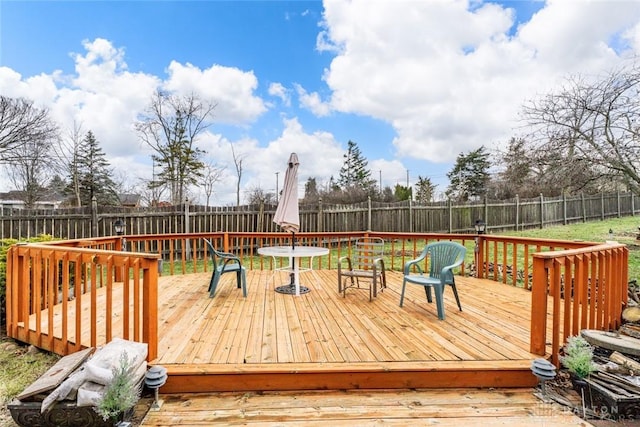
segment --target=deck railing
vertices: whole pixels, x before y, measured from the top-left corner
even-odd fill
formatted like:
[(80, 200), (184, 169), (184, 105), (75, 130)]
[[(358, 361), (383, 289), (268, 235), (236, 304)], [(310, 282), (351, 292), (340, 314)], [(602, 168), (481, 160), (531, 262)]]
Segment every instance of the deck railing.
[[(35, 244), (16, 245), (9, 250), (7, 261), (7, 335), (59, 354), (73, 353), (81, 347), (81, 337), (89, 333), (91, 346), (107, 342), (116, 336), (149, 344), (149, 361), (157, 355), (157, 288), (158, 274), (185, 274), (211, 270), (210, 257), (203, 239), (209, 239), (217, 248), (238, 254), (247, 269), (261, 270), (284, 266), (272, 264), (286, 260), (260, 257), (257, 252), (258, 247), (291, 244), (294, 237), (297, 245), (321, 246), (331, 249), (328, 256), (314, 258), (312, 267), (316, 269), (337, 269), (338, 257), (349, 254), (353, 240), (364, 235), (382, 237), (387, 243), (385, 265), (387, 269), (400, 271), (406, 262), (416, 257), (428, 242), (443, 240), (458, 241), (469, 249), (460, 274), (489, 279), (532, 291), (531, 352), (542, 355), (546, 353), (547, 295), (553, 295), (552, 325), (553, 329), (552, 356), (556, 362), (559, 348), (569, 334), (577, 333), (578, 328), (589, 327), (610, 329), (619, 323), (627, 292), (627, 248), (623, 245), (601, 245), (591, 242), (574, 242), (489, 235), (459, 234), (362, 232), (350, 233), (218, 233), (135, 235)], [(91, 325), (82, 325), (80, 317), (70, 315), (71, 307), (78, 312), (88, 301), (91, 312)], [(124, 307), (122, 330), (114, 330), (111, 320), (114, 307)], [(562, 283), (572, 283), (572, 294), (561, 302), (564, 296)], [(61, 331), (54, 331), (54, 316), (61, 316)], [(123, 282), (123, 292), (114, 292), (113, 284)], [(106, 316), (107, 322), (98, 324), (96, 319)]]
[[(83, 337), (88, 337), (91, 347), (111, 341), (115, 336), (149, 344), (149, 361), (157, 357), (157, 304), (158, 256), (154, 254), (125, 252), (120, 250), (120, 239), (104, 239), (99, 242), (65, 242), (76, 247), (57, 244), (19, 244), (10, 248), (7, 255), (7, 334), (12, 337), (62, 355), (70, 354), (81, 349)], [(114, 309), (122, 318), (122, 330), (114, 330)], [(89, 310), (91, 321), (87, 324), (82, 322), (82, 310)], [(113, 284), (122, 281), (122, 291), (114, 292)]]
[[(628, 250), (624, 245), (615, 243), (595, 246), (586, 248), (533, 254), (533, 278), (530, 352), (544, 355), (547, 341), (546, 332), (546, 320), (549, 309), (552, 314), (553, 330), (551, 340), (552, 363), (557, 364), (560, 346), (565, 342), (568, 336), (577, 335), (581, 329), (611, 330), (620, 327), (622, 311), (628, 300), (627, 286), (628, 282)], [(552, 308), (547, 306), (547, 295), (553, 296)]]

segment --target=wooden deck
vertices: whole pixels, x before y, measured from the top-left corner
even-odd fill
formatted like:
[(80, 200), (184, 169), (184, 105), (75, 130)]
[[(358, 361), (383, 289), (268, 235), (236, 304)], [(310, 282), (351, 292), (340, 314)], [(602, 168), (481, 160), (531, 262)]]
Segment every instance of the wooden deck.
[[(387, 289), (370, 303), (367, 290), (349, 289), (345, 298), (337, 292), (337, 271), (324, 270), (302, 278), (311, 291), (298, 297), (274, 292), (274, 287), (281, 284), (277, 279), (270, 282), (271, 272), (252, 271), (248, 275), (248, 296), (245, 300), (234, 282), (234, 275), (223, 275), (224, 280), (213, 300), (206, 295), (209, 274), (196, 274), (162, 279), (158, 359), (154, 362), (167, 367), (170, 377), (162, 392), (249, 390), (410, 388), (433, 387), (527, 387), (538, 383), (530, 371), (531, 361), (537, 357), (529, 352), (530, 292), (489, 281), (459, 277), (457, 282), (463, 310), (459, 312), (450, 289), (445, 292), (446, 320), (438, 320), (434, 303), (428, 305), (423, 287), (409, 286), (403, 309), (399, 307), (402, 274), (389, 271)], [(286, 282), (284, 273), (280, 278)]]
[[(301, 280), (311, 291), (298, 297), (275, 292), (273, 288), (287, 280), (285, 273), (270, 282), (271, 271), (248, 271), (248, 297), (243, 299), (241, 290), (235, 287), (234, 274), (223, 275), (215, 298), (208, 298), (209, 273), (162, 277), (159, 281), (159, 357), (151, 363), (167, 367), (169, 379), (162, 389), (163, 393), (273, 390), (331, 390), (484, 387), (530, 387), (538, 383), (530, 371), (531, 361), (539, 356), (529, 353), (530, 304), (531, 294), (527, 291), (491, 281), (462, 277), (456, 278), (463, 311), (458, 311), (451, 289), (445, 291), (446, 320), (437, 319), (435, 303), (428, 304), (422, 287), (408, 286), (404, 307), (399, 307), (402, 274), (388, 271), (388, 288), (370, 303), (367, 290), (349, 289), (345, 298), (337, 292), (337, 270), (320, 270), (315, 275), (304, 274)], [(121, 330), (121, 307), (113, 307), (114, 331)], [(89, 335), (87, 330), (82, 338), (83, 344), (89, 345)], [(98, 332), (98, 342), (104, 341), (104, 332)]]

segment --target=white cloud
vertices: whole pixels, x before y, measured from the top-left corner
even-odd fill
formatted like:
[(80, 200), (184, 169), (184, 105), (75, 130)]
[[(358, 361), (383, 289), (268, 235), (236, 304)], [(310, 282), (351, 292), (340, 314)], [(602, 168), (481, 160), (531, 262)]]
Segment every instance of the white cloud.
[(291, 106), (291, 98), (288, 90), (280, 83), (270, 83), (268, 91), (269, 95), (279, 98), (285, 106)]
[(301, 106), (306, 109), (311, 111), (314, 114), (319, 117), (324, 117), (329, 115), (331, 111), (331, 106), (327, 103), (322, 101), (319, 94), (317, 92), (309, 93), (299, 84), (294, 84), (294, 87), (297, 91)]
[(232, 144), (237, 159), (242, 161), (243, 174), (240, 199), (244, 204), (249, 191), (259, 188), (266, 192), (275, 193), (278, 179), (281, 191), (288, 159), (291, 153), (295, 152), (300, 160), (299, 177), (299, 196), (303, 197), (305, 184), (309, 178), (315, 178), (318, 185), (325, 185), (342, 165), (343, 149), (330, 133), (324, 132), (306, 133), (297, 118), (283, 119), (283, 130), (280, 136), (262, 147), (256, 139), (244, 138), (232, 141), (220, 134), (208, 133), (203, 138), (200, 147), (208, 152), (205, 161), (223, 166), (224, 170), (219, 182), (215, 185), (213, 203), (220, 205), (233, 205), (236, 199), (237, 172), (231, 149)]
[(172, 60), (168, 68), (169, 78), (164, 87), (168, 90), (180, 93), (197, 93), (204, 98), (213, 101), (217, 106), (215, 112), (215, 121), (219, 123), (242, 124), (251, 122), (266, 111), (266, 106), (263, 100), (253, 94), (258, 86), (258, 81), (253, 72), (245, 72), (236, 68), (214, 65), (207, 69), (202, 70), (190, 64), (184, 65)]
[(420, 158), (435, 162), (451, 162), (461, 152), (505, 142), (515, 133), (517, 114), (525, 101), (539, 93), (546, 93), (566, 75), (577, 72), (592, 73), (608, 69), (632, 52), (624, 51), (629, 46), (638, 46), (637, 23), (640, 18), (640, 1), (582, 1), (551, 0), (533, 18), (516, 29), (515, 12), (495, 4), (476, 4), (469, 10), (467, 1), (431, 1), (373, 2), (365, 0), (354, 0), (349, 2), (325, 1), (324, 31), (318, 38), (317, 49), (339, 52), (323, 76), (332, 93), (330, 104), (333, 111), (371, 116), (392, 124), (398, 135), (394, 140), (398, 157)]

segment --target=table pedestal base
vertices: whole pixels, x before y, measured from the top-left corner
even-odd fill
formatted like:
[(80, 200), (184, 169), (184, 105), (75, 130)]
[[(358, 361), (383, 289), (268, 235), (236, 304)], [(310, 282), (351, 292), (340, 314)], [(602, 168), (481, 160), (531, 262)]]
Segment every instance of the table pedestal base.
[[(296, 288), (294, 284), (290, 284), (281, 286), (275, 288), (275, 291), (279, 293), (286, 294), (295, 295), (296, 293)], [(310, 292), (310, 290), (308, 287), (300, 285), (299, 288), (299, 292), (300, 294), (304, 294)]]

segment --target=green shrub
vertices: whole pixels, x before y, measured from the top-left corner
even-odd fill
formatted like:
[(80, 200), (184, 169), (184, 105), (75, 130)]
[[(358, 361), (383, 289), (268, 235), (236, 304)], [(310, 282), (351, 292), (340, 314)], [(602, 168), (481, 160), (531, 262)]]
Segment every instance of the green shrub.
[(119, 365), (113, 367), (113, 380), (105, 387), (103, 395), (94, 409), (105, 421), (110, 420), (115, 421), (127, 411), (134, 407), (140, 398), (140, 388), (135, 384), (134, 379), (135, 367), (132, 366), (126, 352), (123, 351), (120, 356)]
[(598, 368), (593, 359), (593, 347), (582, 337), (578, 335), (569, 337), (565, 346), (565, 356), (560, 358), (561, 364), (578, 378), (584, 378), (588, 376)]

